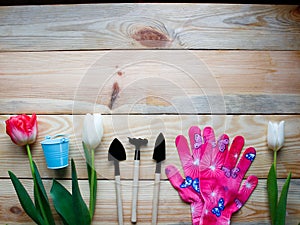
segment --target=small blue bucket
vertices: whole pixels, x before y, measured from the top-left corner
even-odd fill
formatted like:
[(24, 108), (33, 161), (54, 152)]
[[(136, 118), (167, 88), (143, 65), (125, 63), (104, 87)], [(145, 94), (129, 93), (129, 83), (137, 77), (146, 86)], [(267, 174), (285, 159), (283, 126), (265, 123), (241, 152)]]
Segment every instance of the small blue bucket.
[(50, 136), (46, 136), (44, 140), (41, 143), (44, 154), (46, 160), (47, 166), (50, 169), (58, 169), (63, 168), (68, 166), (69, 162), (68, 163), (69, 149), (69, 138), (65, 135), (56, 135), (52, 137)]

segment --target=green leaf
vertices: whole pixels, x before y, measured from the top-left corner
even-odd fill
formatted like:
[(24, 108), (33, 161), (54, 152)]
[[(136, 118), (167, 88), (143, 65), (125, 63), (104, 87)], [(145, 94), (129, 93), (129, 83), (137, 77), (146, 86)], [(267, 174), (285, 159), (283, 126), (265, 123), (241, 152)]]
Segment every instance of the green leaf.
[(277, 182), (276, 173), (275, 167), (273, 163), (269, 171), (269, 173), (267, 179), (267, 188), (268, 194), (269, 206), (272, 223), (272, 225), (275, 225), (277, 210), (278, 192)]
[(91, 184), (91, 178), (92, 170), (93, 170), (90, 164), (88, 163), (86, 163), (88, 175), (89, 183), (90, 186)]
[(77, 215), (74, 213), (72, 205), (73, 203), (72, 196), (68, 190), (62, 185), (54, 179), (52, 185), (50, 192), (50, 194), (52, 198), (54, 206), (56, 210), (62, 219), (65, 225), (71, 225), (76, 224), (77, 219)]
[(40, 188), (41, 192), (43, 195), (45, 199), (45, 201), (46, 199), (49, 205), (48, 195), (47, 197), (47, 195), (43, 184), (41, 179), (40, 174), (36, 165), (34, 161), (33, 160), (33, 165), (35, 173), (37, 183)]
[[(42, 206), (45, 213), (45, 215), (49, 224), (50, 225), (55, 225), (55, 223), (51, 210), (48, 198), (43, 184), (37, 167), (34, 161), (33, 162), (34, 172), (37, 188), (38, 186), (37, 191), (35, 189), (34, 193), (35, 201), (37, 209), (41, 212), (41, 208)], [(41, 200), (41, 205), (39, 205), (38, 198), (37, 194)]]
[(17, 177), (10, 171), (8, 173), (16, 191), (17, 195), (21, 205), (28, 216), (32, 218), (34, 222), (35, 222), (39, 225), (43, 225), (44, 223), (44, 222), (41, 216), (38, 211), (35, 207), (33, 202), (30, 197), (28, 193)]
[(81, 224), (87, 225), (91, 224), (91, 220), (88, 208), (85, 203), (81, 195), (79, 187), (78, 182), (75, 164), (73, 159), (71, 160), (72, 174), (72, 192), (73, 208), (74, 212), (77, 217), (77, 221), (76, 221), (78, 225), (83, 225)]
[(291, 177), (291, 173), (289, 173), (288, 177), (282, 189), (282, 190), (279, 201), (277, 210), (276, 221), (276, 225), (285, 225), (286, 212), (286, 208), (287, 198), (289, 187)]

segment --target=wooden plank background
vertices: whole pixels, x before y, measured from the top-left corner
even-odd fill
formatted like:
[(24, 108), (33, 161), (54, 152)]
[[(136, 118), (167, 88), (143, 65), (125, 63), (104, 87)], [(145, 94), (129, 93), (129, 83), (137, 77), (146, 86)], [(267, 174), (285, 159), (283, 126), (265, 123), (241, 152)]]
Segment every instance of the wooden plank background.
[(198, 5), (188, 4), (106, 4), (104, 5), (73, 5), (6, 7), (1, 7), (0, 49), (6, 51), (25, 51), (32, 50), (43, 51), (48, 50), (131, 49), (142, 48), (203, 49), (233, 49), (300, 50), (299, 37), (299, 6), (249, 5), (204, 4)]
[[(4, 122), (10, 115), (36, 112), (38, 116), (39, 134), (38, 141), (32, 147), (33, 157), (39, 168), (47, 189), (51, 188), (52, 178), (57, 178), (70, 189), (70, 167), (56, 171), (47, 169), (39, 142), (47, 135), (61, 133), (70, 134), (70, 157), (75, 159), (83, 195), (88, 202), (88, 183), (81, 143), (81, 131), (84, 114), (98, 112), (104, 114), (104, 137), (96, 152), (96, 167), (98, 174), (98, 198), (94, 224), (117, 224), (115, 197), (112, 166), (107, 160), (107, 150), (114, 137), (118, 137), (126, 148), (127, 160), (121, 163), (121, 173), (125, 224), (130, 224), (133, 146), (128, 143), (127, 136), (146, 137), (150, 143), (142, 149), (141, 157), (140, 186), (138, 209), (138, 224), (150, 224), (153, 182), (155, 165), (152, 156), (155, 139), (159, 132), (165, 133), (167, 145), (167, 158), (163, 165), (174, 164), (180, 168), (180, 163), (174, 143), (177, 134), (186, 134), (190, 125), (214, 126), (217, 136), (225, 132), (232, 138), (237, 135), (244, 135), (247, 146), (254, 146), (257, 150), (257, 158), (246, 175), (255, 174), (259, 179), (258, 187), (247, 203), (232, 219), (232, 225), (270, 225), (266, 192), (266, 177), (272, 161), (272, 153), (267, 147), (266, 137), (268, 121), (286, 120), (285, 129), (286, 135), (285, 144), (278, 156), (278, 181), (281, 187), (288, 173), (293, 172), (287, 207), (287, 225), (300, 223), (300, 151), (300, 6), (290, 5), (185, 4), (88, 4), (81, 5), (5, 6), (0, 8), (0, 121)], [(5, 125), (0, 123), (0, 224), (34, 224), (21, 208), (6, 171), (11, 169), (26, 185), (32, 195), (31, 176), (25, 151), (13, 144), (5, 133)], [(158, 224), (167, 225), (191, 224), (189, 206), (182, 201), (163, 173), (161, 187)], [(120, 89), (117, 98), (111, 103), (112, 94), (117, 85)]]
[[(144, 137), (149, 140), (149, 144), (141, 150), (141, 179), (149, 180), (153, 179), (153, 172), (155, 168), (152, 158), (155, 140), (160, 131), (165, 134), (167, 149), (167, 155), (165, 164), (174, 164), (180, 167), (180, 163), (174, 143), (175, 137), (179, 134), (187, 135), (187, 131), (192, 124), (198, 125), (202, 128), (209, 125), (214, 127), (217, 137), (226, 132), (232, 140), (233, 136), (242, 135), (246, 138), (245, 146), (254, 146), (257, 150), (257, 158), (250, 169), (249, 173), (254, 174), (262, 178), (266, 178), (273, 156), (272, 151), (268, 150), (267, 145), (267, 124), (270, 119), (276, 121), (285, 120), (286, 139), (284, 149), (279, 153), (278, 178), (283, 178), (287, 176), (288, 171), (292, 171), (295, 178), (300, 176), (300, 171), (297, 169), (299, 165), (299, 157), (300, 140), (299, 131), (300, 118), (294, 115), (288, 116), (264, 116), (260, 115), (254, 116), (241, 116), (237, 115), (231, 116), (216, 115), (212, 116), (182, 115), (122, 115), (114, 116), (106, 115), (104, 118), (104, 127), (105, 133), (101, 145), (97, 148), (96, 159), (96, 167), (100, 177), (104, 178), (113, 179), (114, 177), (111, 163), (107, 161), (107, 151), (112, 140), (116, 137), (123, 143), (127, 153), (127, 160), (121, 163), (122, 170), (122, 178), (127, 179), (132, 179), (134, 151), (134, 147), (128, 141), (127, 137)], [(84, 155), (81, 143), (81, 129), (84, 116), (59, 116), (45, 115), (38, 117), (39, 121), (39, 138), (36, 144), (32, 145), (35, 150), (31, 153), (39, 166), (44, 164), (44, 157), (39, 142), (43, 140), (46, 135), (54, 135), (58, 133), (70, 134), (70, 153), (72, 158), (79, 162), (78, 167), (82, 169), (78, 171), (78, 176), (83, 179), (87, 178), (84, 161)], [(1, 133), (0, 140), (2, 144), (1, 149), (0, 164), (5, 168), (12, 168), (17, 175), (24, 178), (30, 177), (30, 173), (27, 162), (23, 163), (26, 152), (21, 150), (24, 148), (12, 145), (10, 140), (5, 133), (5, 126), (1, 124)], [(63, 171), (65, 174), (52, 170), (48, 170), (45, 166), (41, 166), (40, 171), (41, 175), (46, 178), (58, 177), (63, 176), (67, 178), (71, 176), (69, 169)], [(3, 169), (0, 173), (0, 177), (8, 177), (7, 171)], [(1, 121), (7, 120), (8, 116), (1, 116)], [(162, 178), (167, 178), (164, 174)]]
[[(5, 84), (0, 87), (0, 100), (2, 113), (35, 112), (37, 107), (42, 114), (80, 114), (90, 112), (96, 109), (104, 113), (194, 113), (235, 113), (240, 114), (259, 113), (298, 113), (300, 109), (300, 99), (298, 94), (300, 90), (300, 51), (189, 51), (185, 50), (143, 51), (99, 51), (23, 52), (6, 52), (0, 53), (0, 64), (2, 79)], [(120, 89), (119, 95), (112, 109), (109, 108), (113, 83), (118, 82)]]

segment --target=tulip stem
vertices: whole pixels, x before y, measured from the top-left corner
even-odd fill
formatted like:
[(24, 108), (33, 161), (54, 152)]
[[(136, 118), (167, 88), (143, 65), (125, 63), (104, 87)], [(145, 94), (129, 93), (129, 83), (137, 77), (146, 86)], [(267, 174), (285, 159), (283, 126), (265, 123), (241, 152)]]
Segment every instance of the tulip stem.
[(49, 224), (44, 208), (44, 207), (41, 200), (40, 193), (38, 189), (38, 185), (37, 182), (34, 168), (33, 161), (30, 149), (30, 147), (27, 143), (26, 147), (29, 160), (30, 166), (31, 171), (34, 183), (34, 190), (36, 194), (37, 199), (42, 215), (43, 218), (46, 223), (46, 225), (50, 225)]
[(274, 163), (273, 161), (275, 170), (276, 172), (277, 168), (277, 151), (274, 151)]
[(29, 160), (31, 172), (34, 179), (35, 178), (35, 174), (34, 170), (33, 161), (30, 149), (30, 147), (27, 143), (26, 147)]
[(89, 206), (90, 216), (92, 220), (95, 208), (95, 198), (94, 200), (95, 194), (95, 176), (95, 158), (94, 149), (91, 149), (91, 169), (90, 190), (90, 208)]

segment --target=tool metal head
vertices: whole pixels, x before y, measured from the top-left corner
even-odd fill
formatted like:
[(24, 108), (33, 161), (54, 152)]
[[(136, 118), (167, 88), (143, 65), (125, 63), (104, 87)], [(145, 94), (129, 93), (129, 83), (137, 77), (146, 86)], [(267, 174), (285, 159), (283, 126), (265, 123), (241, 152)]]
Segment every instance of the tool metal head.
[(162, 133), (160, 133), (157, 138), (155, 144), (153, 155), (153, 159), (158, 163), (165, 160), (166, 156), (166, 154), (165, 139)]
[(126, 160), (126, 152), (124, 147), (120, 141), (116, 138), (112, 141), (112, 142), (109, 148), (108, 155), (108, 160), (111, 161), (115, 160), (120, 161)]
[(132, 138), (128, 137), (129, 141), (129, 143), (130, 143), (136, 147), (138, 149), (142, 146), (143, 146), (147, 145), (148, 141), (147, 139), (137, 138)]

